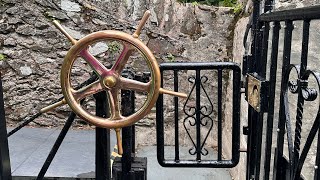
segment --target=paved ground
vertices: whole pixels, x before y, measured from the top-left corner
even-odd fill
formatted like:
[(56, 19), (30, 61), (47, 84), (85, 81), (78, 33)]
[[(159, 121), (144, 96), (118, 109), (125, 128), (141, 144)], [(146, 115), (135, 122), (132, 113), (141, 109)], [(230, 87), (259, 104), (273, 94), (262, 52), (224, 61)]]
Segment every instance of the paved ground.
[[(50, 150), (60, 131), (61, 130), (55, 129), (24, 128), (9, 138), (9, 144), (11, 160), (12, 172), (13, 176), (37, 176)], [(91, 130), (73, 130), (68, 132), (68, 133), (56, 156), (47, 172), (46, 176), (51, 177), (77, 177), (82, 176), (85, 174), (94, 174), (93, 172), (95, 168), (94, 164), (95, 142), (95, 132)], [(138, 149), (138, 157), (148, 157), (148, 180), (174, 180), (172, 179), (179, 180), (232, 180), (228, 171), (224, 169), (194, 168), (164, 168), (159, 165), (156, 159), (156, 147), (152, 146), (153, 147), (143, 147)], [(114, 133), (112, 133), (111, 141), (114, 145), (115, 143)]]

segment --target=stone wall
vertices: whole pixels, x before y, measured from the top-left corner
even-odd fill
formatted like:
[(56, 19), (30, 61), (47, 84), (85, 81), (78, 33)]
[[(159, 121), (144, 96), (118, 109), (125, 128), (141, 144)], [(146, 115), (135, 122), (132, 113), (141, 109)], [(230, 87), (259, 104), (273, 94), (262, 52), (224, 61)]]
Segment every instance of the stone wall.
[[(9, 125), (14, 126), (22, 119), (34, 114), (47, 105), (62, 96), (59, 78), (60, 70), (63, 59), (72, 44), (52, 25), (52, 19), (58, 19), (62, 25), (76, 40), (96, 31), (110, 29), (124, 31), (128, 33), (133, 33), (145, 10), (151, 9), (152, 15), (140, 37), (145, 44), (153, 51), (159, 63), (177, 61), (192, 62), (217, 61), (229, 61), (232, 56), (232, 42), (235, 19), (231, 8), (220, 8), (203, 5), (182, 4), (172, 0), (134, 1), (128, 0), (124, 1), (114, 0), (105, 1), (61, 0), (37, 0), (25, 1), (3, 0), (0, 4), (1, 19), (0, 34), (0, 53), (3, 57), (0, 64), (4, 90), (6, 116)], [(63, 125), (71, 109), (67, 106), (63, 106), (36, 119), (32, 126), (54, 127)], [(137, 142), (141, 145), (155, 144), (155, 111), (138, 124)], [(88, 78), (92, 70), (81, 64), (76, 64), (74, 70), (77, 83), (82, 82)], [(79, 118), (73, 126), (79, 128), (92, 128)], [(137, 71), (143, 71), (138, 63), (131, 62), (132, 68)], [(100, 46), (93, 46), (98, 55)], [(191, 89), (186, 89), (186, 93)]]

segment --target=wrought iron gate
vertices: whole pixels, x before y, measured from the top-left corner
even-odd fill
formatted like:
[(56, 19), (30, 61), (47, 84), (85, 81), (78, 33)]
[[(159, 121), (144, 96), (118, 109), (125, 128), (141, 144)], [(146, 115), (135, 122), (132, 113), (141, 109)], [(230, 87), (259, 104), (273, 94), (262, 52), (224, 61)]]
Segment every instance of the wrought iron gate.
[[(248, 115), (248, 126), (249, 132), (248, 136), (247, 169), (247, 179), (315, 179), (319, 179), (320, 147), (320, 141), (319, 130), (320, 124), (319, 109), (311, 113), (316, 114), (316, 117), (305, 116), (305, 113), (313, 110), (305, 106), (305, 102), (313, 102), (313, 105), (317, 106), (320, 77), (318, 67), (307, 66), (311, 59), (308, 55), (311, 23), (320, 18), (320, 6), (307, 7), (303, 8), (279, 11), (272, 11), (273, 0), (267, 0), (264, 5), (261, 1), (254, 1), (254, 7), (251, 30), (253, 39), (251, 46), (251, 54), (247, 54), (244, 58), (244, 62), (246, 62), (247, 86), (247, 91), (246, 96), (250, 105)], [(294, 28), (298, 27), (298, 23), (302, 23), (302, 36), (298, 38), (301, 40), (300, 60), (292, 60), (293, 34)], [(312, 143), (316, 143), (313, 147), (315, 162), (311, 162), (313, 170), (307, 172), (308, 177), (304, 177), (302, 170), (303, 165), (304, 165)], [(283, 42), (283, 53), (282, 57), (278, 57), (280, 46)], [(294, 102), (291, 94), (297, 94), (296, 102)], [(277, 83), (281, 83), (281, 88), (277, 88)], [(295, 103), (295, 109), (289, 108)], [(258, 82), (257, 86), (251, 86), (256, 82)], [(258, 91), (254, 90), (255, 87), (262, 90)], [(274, 147), (272, 141), (277, 141)], [(256, 99), (251, 103), (250, 98)], [(276, 66), (282, 64), (281, 69)], [(258, 109), (259, 105), (265, 108)], [(302, 146), (302, 141), (305, 141), (304, 146)], [(302, 132), (303, 128), (308, 132)], [(280, 33), (284, 34), (283, 39)], [(318, 134), (318, 138), (314, 137)]]
[[(244, 56), (242, 72), (245, 77), (242, 85), (246, 89), (245, 96), (250, 105), (248, 109), (248, 126), (244, 128), (247, 136), (247, 164), (246, 179), (273, 179), (277, 180), (288, 179), (292, 180), (301, 179), (320, 179), (320, 132), (320, 104), (318, 95), (320, 86), (320, 70), (309, 65), (310, 59), (309, 54), (310, 29), (315, 21), (320, 19), (320, 6), (316, 6), (290, 10), (272, 11), (273, 0), (261, 1), (255, 0), (250, 28), (252, 37), (251, 50)], [(231, 168), (238, 164), (240, 153), (239, 139), (240, 133), (240, 89), (241, 85), (240, 78), (240, 69), (235, 63), (173, 63), (161, 65), (162, 74), (166, 71), (173, 71), (173, 89), (178, 90), (178, 72), (189, 70), (194, 71), (188, 79), (190, 86), (190, 94), (194, 93), (193, 104), (188, 104), (189, 96), (181, 111), (185, 112), (182, 127), (187, 131), (185, 135), (191, 139), (191, 146), (187, 148), (188, 155), (192, 157), (192, 160), (183, 159), (179, 147), (179, 131), (178, 120), (179, 101), (177, 97), (173, 98), (174, 111), (174, 143), (173, 158), (169, 159), (165, 156), (164, 123), (163, 96), (160, 97), (157, 103), (157, 134), (158, 158), (160, 165), (168, 167), (218, 167)], [(231, 157), (226, 159), (222, 158), (222, 149), (224, 145), (222, 138), (222, 92), (225, 74), (232, 79), (232, 139)], [(207, 139), (212, 132), (214, 120), (210, 117), (213, 112), (213, 106), (212, 99), (204, 87), (204, 83), (208, 82), (208, 75), (201, 72), (209, 69), (216, 79), (217, 85), (217, 109), (216, 113), (217, 119), (217, 129), (216, 133), (217, 139), (217, 157), (209, 160), (205, 159), (210, 150), (205, 146)], [(0, 104), (0, 161), (0, 179), (10, 179), (10, 164), (8, 156), (7, 140), (3, 108), (3, 104)], [(131, 166), (131, 154), (134, 150), (134, 130), (126, 128), (123, 133), (125, 153), (122, 165), (125, 176), (130, 176)], [(71, 124), (75, 115), (72, 113), (50, 154), (37, 179), (42, 179)], [(107, 148), (97, 145), (98, 149), (97, 159), (105, 159), (97, 165), (96, 173), (99, 178), (103, 179), (110, 178), (109, 165), (104, 157), (109, 153)], [(292, 58), (293, 34), (295, 27), (294, 23), (302, 23), (300, 60), (296, 63)], [(312, 166), (308, 177), (304, 177), (302, 170), (310, 150), (314, 151)], [(97, 129), (97, 138), (103, 138), (97, 141), (109, 144), (107, 137), (109, 132), (107, 130)], [(134, 95), (124, 91), (122, 96), (126, 96), (131, 105), (127, 113), (134, 107)], [(314, 117), (306, 116), (306, 112), (311, 110), (306, 105), (311, 102), (315, 107)], [(206, 99), (209, 107), (201, 105), (202, 94)], [(190, 134), (190, 127), (194, 127), (195, 141)], [(201, 127), (207, 127), (207, 131), (201, 134)], [(103, 115), (107, 112), (100, 112), (97, 107), (97, 114)], [(292, 101), (292, 95), (296, 95), (296, 101)], [(2, 92), (0, 92), (0, 103), (2, 103)], [(101, 107), (105, 105), (105, 101), (100, 103)], [(292, 104), (296, 104), (294, 109), (290, 108)], [(33, 120), (28, 120), (24, 125)], [(280, 51), (284, 52), (279, 56)], [(280, 88), (276, 87), (280, 83)]]

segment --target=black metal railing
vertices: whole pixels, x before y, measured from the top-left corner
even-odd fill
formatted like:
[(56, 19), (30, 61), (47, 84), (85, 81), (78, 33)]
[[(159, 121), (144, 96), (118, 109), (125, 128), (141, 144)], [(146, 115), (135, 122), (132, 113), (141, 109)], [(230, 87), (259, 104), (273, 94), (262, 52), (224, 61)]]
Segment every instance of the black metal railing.
[[(173, 97), (174, 115), (173, 119), (174, 123), (174, 155), (173, 159), (165, 158), (164, 121), (171, 121), (164, 118), (164, 96), (160, 95), (157, 102), (157, 155), (159, 163), (163, 166), (168, 167), (211, 167), (220, 168), (233, 167), (238, 164), (239, 158), (240, 112), (240, 80), (241, 74), (239, 66), (233, 63), (225, 62), (214, 62), (210, 63), (164, 63), (160, 65), (161, 74), (163, 79), (164, 73), (169, 71), (173, 72), (173, 89), (179, 92), (179, 83), (187, 80), (191, 87), (189, 93), (188, 97), (185, 101), (182, 110), (179, 106), (179, 97)], [(223, 142), (222, 139), (223, 107), (222, 102), (223, 94), (223, 85), (227, 83), (223, 76), (223, 72), (228, 70), (232, 75), (233, 80), (232, 83), (232, 130), (231, 134), (232, 140), (232, 157), (229, 159), (222, 159), (222, 153)], [(207, 156), (209, 152), (205, 146), (210, 133), (217, 134), (217, 159), (204, 159), (203, 157)], [(187, 152), (181, 152), (181, 146), (179, 140), (181, 131), (184, 132), (191, 142), (191, 146)], [(209, 83), (210, 78), (210, 83), (217, 82), (217, 95), (210, 91), (210, 95), (204, 84)], [(194, 73), (187, 78), (180, 78), (178, 73), (186, 70)], [(193, 160), (182, 158), (181, 154), (187, 153), (195, 158)], [(212, 132), (215, 118), (217, 118), (217, 132)], [(213, 72), (201, 73), (207, 70), (215, 70), (216, 77)], [(192, 134), (188, 126), (196, 130)], [(217, 99), (216, 106), (213, 105), (213, 99)], [(216, 115), (213, 115), (215, 106), (217, 108)], [(167, 82), (162, 82), (163, 86)], [(206, 126), (206, 130), (202, 129)]]
[(0, 180), (10, 180), (12, 179), (11, 174), (11, 167), (9, 153), (9, 149), (7, 135), (6, 121), (5, 117), (5, 113), (3, 97), (3, 94), (2, 81), (0, 76)]
[[(251, 107), (249, 107), (248, 121), (250, 132), (248, 139), (247, 179), (269, 179), (273, 174), (273, 179), (301, 179), (303, 176), (301, 172), (312, 143), (315, 139), (320, 127), (319, 111), (314, 113), (318, 114), (316, 118), (312, 120), (313, 123), (308, 134), (302, 134), (305, 120), (311, 121), (310, 118), (304, 120), (305, 101), (316, 101), (318, 94), (318, 88), (312, 87), (309, 83), (310, 76), (316, 79), (316, 84), (320, 89), (319, 76), (319, 70), (313, 71), (308, 66), (308, 57), (310, 24), (313, 20), (320, 19), (320, 6), (309, 7), (271, 12), (267, 12), (255, 17), (256, 20), (252, 26), (252, 34), (254, 38), (251, 51), (253, 59), (248, 66), (248, 73), (254, 73), (258, 76), (267, 81), (269, 85), (267, 94), (269, 107), (263, 112), (257, 112)], [(292, 47), (294, 24), (297, 21), (302, 21), (303, 25), (300, 63), (294, 64), (291, 61)], [(279, 47), (280, 40), (279, 36), (281, 28), (284, 28), (284, 35), (282, 63), (282, 71), (277, 71)], [(279, 117), (275, 117), (275, 106), (277, 102), (275, 101), (277, 76), (281, 73), (281, 81), (279, 111)], [(297, 105), (295, 121), (289, 114), (293, 112), (289, 107), (290, 98), (288, 93), (297, 94)], [(316, 161), (314, 165), (314, 179), (319, 179), (319, 169), (320, 150), (319, 136), (318, 142), (314, 142), (317, 148)], [(277, 141), (276, 150), (274, 156), (274, 166), (271, 170), (273, 132), (277, 132)], [(270, 27), (272, 27), (270, 66), (267, 67), (268, 44)], [(297, 79), (291, 81), (290, 76), (293, 69), (297, 75)], [(260, 1), (255, 1), (255, 12), (259, 12)], [(276, 130), (273, 126), (274, 121), (278, 118), (278, 126)], [(264, 126), (264, 113), (267, 113), (266, 126)], [(284, 151), (287, 147), (289, 156), (285, 158)], [(305, 144), (301, 148), (301, 141), (305, 138)], [(267, 135), (261, 135), (264, 128)], [(265, 74), (269, 70), (269, 79)], [(261, 157), (265, 157), (262, 162)], [(292, 127), (295, 128), (293, 133)], [(265, 141), (265, 144), (260, 143)]]

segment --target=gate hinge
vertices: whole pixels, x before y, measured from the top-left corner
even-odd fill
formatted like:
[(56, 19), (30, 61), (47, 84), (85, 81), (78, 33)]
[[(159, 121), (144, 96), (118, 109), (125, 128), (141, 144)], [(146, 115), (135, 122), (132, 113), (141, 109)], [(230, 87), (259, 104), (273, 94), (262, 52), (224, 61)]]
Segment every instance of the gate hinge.
[(268, 87), (269, 81), (267, 81), (263, 78), (260, 77), (255, 73), (251, 74), (247, 74), (247, 78), (246, 95), (246, 99), (249, 104), (258, 112), (266, 112), (268, 109)]

